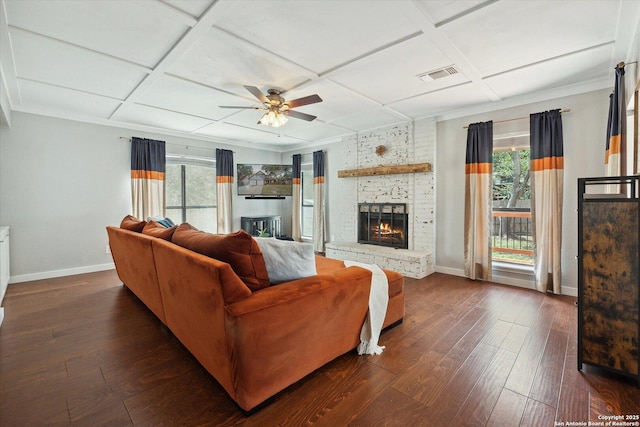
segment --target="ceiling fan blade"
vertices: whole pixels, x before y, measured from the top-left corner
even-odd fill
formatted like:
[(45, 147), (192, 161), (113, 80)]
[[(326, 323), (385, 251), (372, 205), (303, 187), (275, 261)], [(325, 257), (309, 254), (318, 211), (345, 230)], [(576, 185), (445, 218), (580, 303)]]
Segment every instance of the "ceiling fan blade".
[(283, 112), (285, 115), (299, 119), (301, 119), (307, 121), (313, 121), (317, 116), (307, 114), (296, 111), (290, 110), (288, 110)]
[(313, 94), (315, 95), (312, 95), (285, 102), (285, 104), (289, 106), (289, 108), (295, 108), (301, 106), (315, 103), (322, 102), (322, 100), (317, 94)]
[(266, 97), (262, 92), (261, 90), (254, 86), (247, 86), (245, 85), (244, 87), (259, 100), (263, 103), (269, 103), (269, 101)]
[(222, 105), (218, 107), (220, 108), (235, 109), (261, 109), (260, 107), (252, 106), (222, 106)]

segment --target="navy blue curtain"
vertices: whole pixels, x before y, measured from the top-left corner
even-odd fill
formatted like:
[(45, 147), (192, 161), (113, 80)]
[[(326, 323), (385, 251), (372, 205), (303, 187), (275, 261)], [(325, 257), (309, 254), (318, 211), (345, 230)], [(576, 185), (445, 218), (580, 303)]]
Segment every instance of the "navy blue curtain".
[(217, 233), (231, 233), (233, 230), (233, 222), (232, 203), (234, 176), (233, 171), (234, 171), (233, 154), (232, 150), (216, 149), (216, 172), (217, 178), (216, 193), (217, 215)]
[(605, 176), (615, 176), (626, 175), (626, 108), (625, 104), (624, 65), (618, 65), (615, 70), (615, 81), (614, 90), (610, 97), (605, 156)]
[(493, 121), (470, 124), (468, 128), (467, 139), (465, 169), (465, 205), (464, 238), (465, 275), (471, 279), (490, 280), (492, 267), (491, 258), (492, 172), (493, 140)]
[(132, 193), (132, 208), (133, 216), (145, 220), (149, 217), (164, 216), (165, 205), (164, 196), (164, 186), (166, 166), (166, 150), (164, 141), (132, 137), (131, 142), (131, 171)]

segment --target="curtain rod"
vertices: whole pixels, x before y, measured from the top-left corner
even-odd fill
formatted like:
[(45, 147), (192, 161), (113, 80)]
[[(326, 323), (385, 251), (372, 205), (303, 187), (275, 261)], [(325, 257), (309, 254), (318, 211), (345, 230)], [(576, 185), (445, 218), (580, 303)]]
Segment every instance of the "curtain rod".
[[(190, 146), (188, 145), (165, 142), (166, 145), (169, 145), (177, 147), (183, 147), (187, 149), (191, 148), (204, 150), (215, 151), (215, 148), (197, 147)], [(119, 139), (126, 140), (131, 143), (131, 139), (130, 137), (126, 137), (120, 136)], [(237, 152), (233, 151), (234, 155)]]
[[(493, 121), (493, 123), (500, 123), (514, 121), (519, 120), (523, 120), (529, 118), (529, 116), (525, 117), (520, 117), (516, 118), (508, 119)], [(572, 111), (569, 109), (564, 109), (559, 112), (561, 113), (567, 113)], [(468, 125), (462, 127), (465, 129), (466, 129), (470, 126)]]

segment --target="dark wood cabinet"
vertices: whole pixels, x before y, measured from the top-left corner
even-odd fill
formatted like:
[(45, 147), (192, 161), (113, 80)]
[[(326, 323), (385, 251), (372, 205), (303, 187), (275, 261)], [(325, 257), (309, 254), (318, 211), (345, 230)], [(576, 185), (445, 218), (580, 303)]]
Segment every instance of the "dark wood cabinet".
[[(640, 384), (640, 353), (639, 349), (640, 327), (639, 312), (640, 298), (639, 283), (640, 217), (639, 177), (582, 178), (578, 180), (578, 346), (578, 369), (582, 369), (584, 363), (632, 377)], [(616, 194), (608, 194), (607, 189), (621, 192)]]

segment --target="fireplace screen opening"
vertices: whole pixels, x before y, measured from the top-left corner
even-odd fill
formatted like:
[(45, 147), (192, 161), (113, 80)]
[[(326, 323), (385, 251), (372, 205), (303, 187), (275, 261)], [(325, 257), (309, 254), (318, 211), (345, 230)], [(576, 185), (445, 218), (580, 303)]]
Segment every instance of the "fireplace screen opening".
[(360, 243), (408, 249), (408, 215), (406, 211), (406, 204), (372, 203), (359, 203), (359, 210), (358, 225), (359, 230), (358, 241)]

